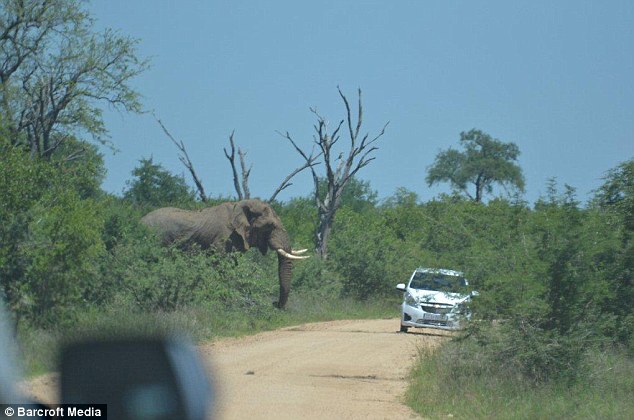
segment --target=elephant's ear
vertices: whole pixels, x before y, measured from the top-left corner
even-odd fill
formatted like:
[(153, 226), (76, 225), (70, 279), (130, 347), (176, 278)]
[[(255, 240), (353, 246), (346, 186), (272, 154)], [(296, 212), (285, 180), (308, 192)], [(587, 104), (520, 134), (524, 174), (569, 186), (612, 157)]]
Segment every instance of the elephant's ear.
[(251, 228), (249, 220), (248, 208), (244, 206), (234, 205), (232, 223), (233, 232), (231, 236), (231, 239), (235, 247), (241, 251), (247, 251), (250, 247), (250, 242)]

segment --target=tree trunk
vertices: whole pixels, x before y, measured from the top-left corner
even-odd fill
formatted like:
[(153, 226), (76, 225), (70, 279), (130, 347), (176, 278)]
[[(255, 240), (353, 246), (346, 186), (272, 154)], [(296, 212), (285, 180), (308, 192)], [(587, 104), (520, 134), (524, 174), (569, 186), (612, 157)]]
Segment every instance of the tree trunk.
[(334, 220), (334, 213), (336, 209), (334, 209), (327, 211), (319, 211), (319, 224), (316, 233), (316, 251), (322, 260), (326, 260), (328, 255), (328, 243)]
[(478, 175), (475, 182), (474, 182), (476, 190), (475, 201), (475, 202), (480, 203), (482, 199), (483, 191), (484, 187), (484, 183), (482, 179), (482, 175), (478, 173)]

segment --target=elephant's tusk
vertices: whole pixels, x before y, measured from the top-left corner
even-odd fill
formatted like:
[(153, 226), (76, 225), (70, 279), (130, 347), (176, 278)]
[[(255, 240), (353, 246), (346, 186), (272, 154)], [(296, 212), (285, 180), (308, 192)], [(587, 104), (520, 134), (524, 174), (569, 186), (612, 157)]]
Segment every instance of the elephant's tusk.
[(281, 249), (277, 249), (277, 252), (284, 257), (288, 259), (295, 260), (300, 260), (310, 258), (310, 256), (299, 256), (290, 254), (282, 249), (280, 248)]
[(293, 250), (292, 249), (291, 254), (296, 255), (300, 255), (306, 252), (307, 251), (309, 250), (307, 249), (302, 249), (298, 250)]

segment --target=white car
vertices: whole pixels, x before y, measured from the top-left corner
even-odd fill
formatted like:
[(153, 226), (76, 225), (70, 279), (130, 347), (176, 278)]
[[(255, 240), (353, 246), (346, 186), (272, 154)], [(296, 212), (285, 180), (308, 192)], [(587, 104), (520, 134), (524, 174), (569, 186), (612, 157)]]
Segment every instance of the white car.
[(400, 283), (395, 287), (404, 293), (402, 308), (400, 332), (407, 332), (409, 327), (426, 328), (434, 328), (448, 330), (455, 330), (460, 328), (465, 319), (470, 317), (466, 303), (478, 292), (467, 292), (468, 281), (464, 277), (463, 273), (454, 270), (425, 268), (417, 268), (411, 276), (407, 284)]

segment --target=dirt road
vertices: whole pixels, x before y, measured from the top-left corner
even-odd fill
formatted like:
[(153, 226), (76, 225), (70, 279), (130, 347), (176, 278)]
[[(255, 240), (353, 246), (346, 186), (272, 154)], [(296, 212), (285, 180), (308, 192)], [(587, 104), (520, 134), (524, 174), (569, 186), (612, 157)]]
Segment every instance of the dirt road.
[[(241, 419), (412, 419), (418, 417), (402, 403), (408, 373), (420, 347), (433, 347), (439, 345), (447, 335), (433, 330), (415, 330), (407, 334), (398, 333), (398, 319), (381, 320), (350, 320), (308, 324), (237, 339), (224, 339), (198, 347), (209, 364), (216, 390), (216, 418), (224, 420)], [(31, 382), (32, 392), (45, 400), (52, 401), (51, 389), (55, 386), (55, 378), (44, 377)]]

